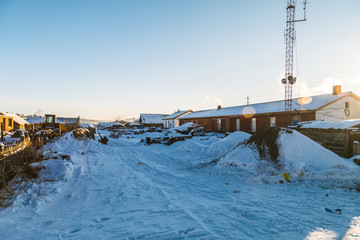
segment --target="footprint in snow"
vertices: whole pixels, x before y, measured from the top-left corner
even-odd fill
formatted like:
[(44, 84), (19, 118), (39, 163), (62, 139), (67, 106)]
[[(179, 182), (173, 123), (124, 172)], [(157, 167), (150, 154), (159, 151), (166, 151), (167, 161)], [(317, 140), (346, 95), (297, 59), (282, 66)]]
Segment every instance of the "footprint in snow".
[(71, 230), (70, 229), (69, 234), (73, 234), (78, 232), (82, 229), (80, 228), (75, 228)]
[(107, 221), (111, 219), (110, 217), (102, 217), (100, 218), (96, 218), (95, 221), (97, 223), (103, 222)]
[(195, 226), (194, 228), (189, 228), (185, 230), (182, 230), (178, 231), (178, 235), (182, 235), (187, 234), (190, 232), (194, 231), (195, 230)]

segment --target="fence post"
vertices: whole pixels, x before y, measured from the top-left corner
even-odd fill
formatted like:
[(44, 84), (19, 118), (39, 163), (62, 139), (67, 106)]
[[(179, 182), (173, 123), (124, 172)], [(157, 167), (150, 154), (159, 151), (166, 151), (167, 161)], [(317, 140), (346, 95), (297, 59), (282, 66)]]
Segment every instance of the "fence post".
[(354, 141), (353, 144), (353, 156), (358, 155), (360, 155), (360, 143), (358, 141)]
[(4, 125), (2, 121), (1, 124), (1, 141), (4, 141)]

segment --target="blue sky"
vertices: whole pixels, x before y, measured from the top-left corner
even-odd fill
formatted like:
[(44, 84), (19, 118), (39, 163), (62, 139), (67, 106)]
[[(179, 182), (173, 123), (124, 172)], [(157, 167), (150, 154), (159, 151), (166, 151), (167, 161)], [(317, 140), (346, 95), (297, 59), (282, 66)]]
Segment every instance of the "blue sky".
[[(0, 79), (1, 84), (0, 111), (32, 114), (36, 112), (53, 113), (63, 116), (78, 116), (99, 119), (108, 119), (138, 117), (139, 113), (171, 113), (176, 109), (191, 109), (196, 110), (214, 108), (219, 104), (230, 106), (244, 104), (248, 95), (252, 103), (283, 99), (284, 91), (280, 81), (283, 76), (285, 56), (284, 34), (286, 11), (286, 0), (255, 0), (251, 1), (231, 0), (150, 0), (106, 1), (36, 0), (32, 1), (0, 0)], [(298, 74), (298, 82), (294, 87), (294, 97), (330, 92), (332, 83), (342, 83), (344, 91), (353, 91), (360, 96), (360, 0), (312, 0), (308, 5), (307, 22), (297, 24), (297, 42), (295, 70)], [(297, 17), (302, 18), (302, 1), (297, 1)]]

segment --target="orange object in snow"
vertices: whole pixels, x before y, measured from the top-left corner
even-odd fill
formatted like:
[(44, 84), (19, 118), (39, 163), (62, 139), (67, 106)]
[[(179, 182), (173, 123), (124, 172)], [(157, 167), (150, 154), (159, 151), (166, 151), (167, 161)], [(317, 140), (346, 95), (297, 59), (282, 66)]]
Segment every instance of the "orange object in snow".
[(281, 174), (286, 181), (289, 182), (290, 182), (289, 178), (289, 174), (287, 173), (281, 173)]

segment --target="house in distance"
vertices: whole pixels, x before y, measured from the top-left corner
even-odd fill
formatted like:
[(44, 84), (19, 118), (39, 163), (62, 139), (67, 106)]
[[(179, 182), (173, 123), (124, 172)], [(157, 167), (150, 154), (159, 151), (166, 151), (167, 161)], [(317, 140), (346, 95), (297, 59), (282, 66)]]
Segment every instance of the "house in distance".
[(296, 122), (320, 120), (334, 122), (349, 119), (360, 119), (360, 97), (351, 92), (341, 92), (341, 86), (337, 85), (333, 87), (333, 93), (293, 99), (293, 106), (294, 110), (289, 112), (284, 109), (285, 105), (284, 100), (231, 107), (221, 108), (221, 106), (215, 109), (199, 111), (188, 114), (179, 118), (180, 125), (189, 122), (193, 122), (202, 125), (205, 131), (212, 132), (212, 131), (225, 132), (243, 131), (249, 133), (254, 133), (262, 130), (268, 127), (285, 127), (298, 124)]
[(180, 125), (179, 122), (179, 118), (193, 112), (192, 110), (187, 110), (181, 111), (179, 110), (164, 118), (163, 119), (164, 123), (164, 127), (167, 128), (171, 128), (178, 127)]
[(25, 129), (25, 125), (30, 123), (20, 117), (16, 114), (10, 113), (4, 113), (0, 112), (0, 121), (3, 125), (4, 127), (4, 131), (7, 132), (13, 129)]
[(163, 119), (164, 118), (169, 115), (163, 114), (142, 114), (144, 113), (140, 114), (139, 123), (141, 126), (146, 127), (163, 127), (164, 122)]

